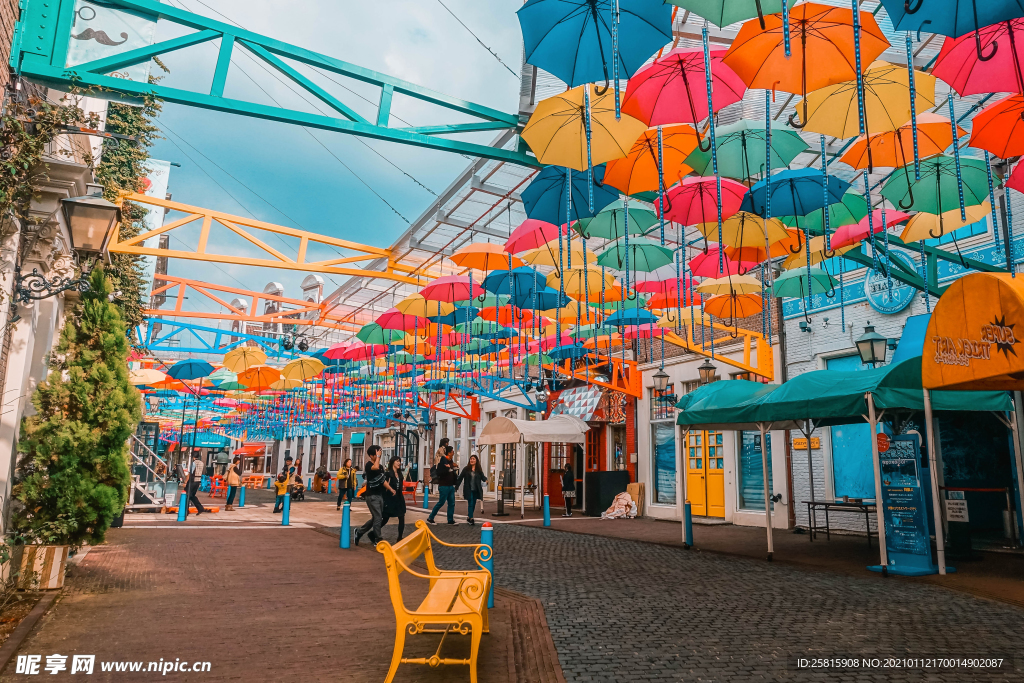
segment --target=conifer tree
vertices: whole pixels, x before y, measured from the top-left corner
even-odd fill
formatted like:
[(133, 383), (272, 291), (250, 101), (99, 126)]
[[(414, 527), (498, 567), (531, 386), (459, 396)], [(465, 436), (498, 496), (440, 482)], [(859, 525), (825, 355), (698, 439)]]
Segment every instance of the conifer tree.
[(32, 399), (37, 413), (23, 420), (19, 445), (20, 456), (13, 492), (15, 502), (14, 529), (29, 542), (77, 546), (102, 542), (107, 529), (126, 504), (130, 483), (128, 441), (141, 417), (141, 394), (129, 382), (127, 360), (129, 345), (120, 311), (110, 300), (112, 286), (99, 266), (92, 271), (90, 291), (83, 293), (81, 307), (69, 313), (57, 347), (51, 352), (49, 377), (37, 387)]

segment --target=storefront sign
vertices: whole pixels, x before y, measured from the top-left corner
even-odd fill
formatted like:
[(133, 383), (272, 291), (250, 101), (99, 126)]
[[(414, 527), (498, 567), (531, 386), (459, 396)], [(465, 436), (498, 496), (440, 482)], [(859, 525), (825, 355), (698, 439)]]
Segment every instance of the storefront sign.
[[(870, 306), (877, 311), (884, 314), (895, 314), (905, 309), (912, 301), (916, 290), (911, 286), (892, 278), (887, 274), (884, 264), (880, 264), (880, 270), (869, 269), (864, 284), (865, 295)], [(909, 258), (891, 247), (888, 252), (893, 260), (897, 260), (909, 270), (913, 272), (917, 272), (917, 265)]]
[(884, 433), (879, 433), (876, 438), (877, 442), (878, 450), (880, 454), (885, 453), (889, 450), (891, 445), (889, 436)]
[(879, 459), (882, 488), (882, 501), (889, 571), (900, 575), (922, 575), (936, 573), (931, 560), (930, 534), (924, 493), (920, 476), (920, 458), (919, 437), (915, 435), (901, 435), (889, 438), (888, 449)]
[[(807, 438), (794, 438), (792, 442), (794, 450), (807, 450)], [(811, 450), (821, 449), (820, 437), (811, 437)]]
[(968, 506), (963, 491), (946, 491), (946, 499), (945, 503), (946, 511), (946, 520), (949, 522), (969, 522)]

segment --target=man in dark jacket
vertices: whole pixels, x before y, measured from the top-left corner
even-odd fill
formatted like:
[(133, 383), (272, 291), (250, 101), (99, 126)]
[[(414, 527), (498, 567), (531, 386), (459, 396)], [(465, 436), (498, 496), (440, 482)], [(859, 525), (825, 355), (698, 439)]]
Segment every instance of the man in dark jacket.
[(447, 445), (445, 454), (440, 459), (436, 466), (439, 497), (428, 518), (428, 523), (433, 524), (438, 511), (444, 503), (448, 503), (447, 511), (448, 525), (457, 525), (454, 518), (457, 471), (453, 460), (454, 448)]

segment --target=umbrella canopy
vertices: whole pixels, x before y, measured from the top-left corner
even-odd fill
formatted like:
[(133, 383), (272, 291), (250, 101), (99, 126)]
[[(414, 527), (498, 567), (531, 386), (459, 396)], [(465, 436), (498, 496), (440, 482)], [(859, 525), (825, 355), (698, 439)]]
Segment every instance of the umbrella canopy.
[(834, 249), (852, 245), (868, 238), (872, 231), (869, 227), (873, 226), (873, 233), (878, 234), (888, 228), (909, 220), (910, 216), (902, 212), (888, 209), (885, 213), (885, 221), (883, 226), (882, 212), (879, 208), (872, 212), (871, 221), (866, 217), (856, 224), (839, 227), (831, 237), (829, 246)]
[[(554, 75), (572, 87), (587, 83), (609, 81), (614, 76), (610, 0), (529, 0), (517, 12), (523, 36), (525, 61)], [(629, 78), (660, 48), (673, 39), (671, 27), (671, 7), (651, 0), (618, 0), (620, 19), (618, 27), (618, 78)]]
[(623, 310), (617, 311), (605, 319), (604, 324), (605, 327), (613, 327), (639, 325), (649, 325), (657, 322), (657, 317), (648, 310), (640, 308), (624, 308)]
[[(583, 171), (590, 166), (625, 157), (646, 128), (644, 123), (628, 115), (616, 116), (614, 95), (609, 88), (601, 89), (592, 84), (578, 87), (541, 101), (536, 107), (521, 135), (541, 163), (561, 166)], [(589, 94), (590, 132), (588, 141), (586, 94)]]
[(530, 250), (522, 254), (522, 260), (534, 266), (550, 266), (560, 269), (571, 262), (582, 264), (584, 260), (584, 252), (586, 251), (586, 259), (588, 263), (593, 263), (596, 259), (596, 255), (590, 250), (585, 250), (583, 245), (579, 240), (571, 244), (567, 241), (563, 242), (561, 251), (557, 238), (539, 248)]
[(296, 389), (303, 386), (303, 381), (296, 379), (289, 379), (282, 377), (275, 381), (270, 387), (271, 390), (280, 391), (284, 391)]
[[(824, 181), (821, 171), (809, 168), (782, 171), (771, 177), (771, 212), (773, 217), (782, 216), (804, 216), (812, 212), (823, 208), (825, 204)], [(767, 193), (767, 180), (762, 180), (753, 185), (743, 200), (741, 210), (763, 215), (765, 209)], [(850, 187), (850, 183), (830, 175), (828, 179), (828, 205), (841, 202), (844, 194)]]
[(762, 291), (762, 283), (753, 277), (744, 275), (734, 275), (721, 278), (704, 280), (696, 287), (696, 291), (713, 296), (728, 294), (741, 294), (758, 293)]
[[(678, 185), (669, 190), (664, 200), (666, 218), (684, 225), (695, 225), (700, 223), (717, 222), (719, 214), (719, 202), (716, 182), (715, 178), (687, 177)], [(747, 188), (735, 180), (721, 179), (721, 215), (724, 220), (739, 211)], [(660, 198), (655, 204), (657, 210), (661, 210), (662, 202)]]
[[(1012, 19), (980, 28), (976, 35), (965, 35), (959, 38), (946, 38), (931, 73), (945, 82), (962, 96), (1011, 91), (1024, 93), (1024, 80), (1022, 76), (1021, 63), (1024, 58), (1024, 19)], [(1015, 87), (1007, 87), (1012, 83)]]
[(248, 369), (238, 375), (238, 382), (246, 387), (249, 391), (260, 391), (270, 389), (271, 385), (281, 377), (281, 373), (276, 369), (269, 366), (257, 366)]
[(150, 368), (145, 368), (133, 371), (129, 375), (129, 379), (130, 383), (137, 386), (155, 384), (162, 382), (168, 376), (157, 370)]
[(1024, 94), (1012, 94), (984, 108), (976, 114), (973, 120), (969, 146), (986, 150), (1003, 159), (1019, 156), (1024, 152)]
[(470, 289), (470, 278), (460, 275), (448, 275), (436, 279), (422, 289), (421, 293), (424, 299), (432, 301), (447, 302), (463, 301), (483, 293), (483, 289), (478, 283), (474, 283)]
[(679, 6), (704, 18), (720, 28), (739, 22), (757, 17), (763, 20), (764, 15), (782, 12), (782, 0), (666, 0), (666, 2)]
[(988, 171), (984, 160), (969, 158), (960, 159), (962, 181), (958, 183), (954, 156), (941, 155), (920, 161), (921, 179), (915, 182), (910, 175), (897, 175), (888, 180), (882, 190), (882, 196), (890, 202), (904, 210), (940, 214), (958, 205), (961, 190), (965, 206), (979, 205), (988, 199)]
[[(570, 223), (580, 219), (592, 217), (595, 213), (590, 207), (589, 195), (592, 191), (594, 207), (603, 207), (618, 199), (619, 191), (603, 184), (605, 166), (598, 166), (593, 169), (593, 183), (587, 173), (556, 166), (548, 166), (541, 170), (522, 192), (521, 196), (527, 217), (559, 225)], [(571, 181), (571, 204), (567, 217), (566, 194), (566, 183)]]
[[(869, 163), (868, 149), (870, 145), (870, 161), (874, 167), (888, 167), (895, 168), (904, 167), (914, 161), (914, 149), (913, 125), (908, 123), (892, 131), (857, 138), (840, 160), (858, 170), (867, 168)], [(917, 113), (918, 150), (919, 158), (923, 159), (940, 154), (952, 144), (953, 138), (949, 119), (932, 112)], [(958, 126), (958, 136), (963, 136), (967, 132)]]
[[(574, 224), (575, 230), (582, 236), (586, 238), (598, 238), (613, 240), (624, 236), (627, 222), (627, 214), (620, 201), (615, 201), (605, 207), (592, 218), (583, 219)], [(645, 234), (658, 223), (658, 217), (654, 212), (638, 206), (628, 208), (628, 230), (630, 235), (640, 235)]]
[(395, 343), (403, 339), (406, 335), (404, 331), (396, 329), (385, 329), (375, 322), (363, 326), (356, 335), (356, 339), (370, 345), (383, 345)]
[(702, 297), (691, 292), (685, 289), (681, 289), (678, 293), (674, 291), (652, 295), (646, 303), (646, 307), (652, 310), (687, 306), (700, 303)]
[[(732, 124), (715, 127), (718, 170), (721, 175), (741, 180), (763, 173), (765, 160), (765, 126), (763, 121), (758, 122), (742, 119)], [(810, 147), (797, 132), (791, 129), (772, 126), (771, 135), (771, 164), (773, 169), (787, 167), (802, 152)], [(714, 175), (711, 152), (696, 149), (687, 157), (687, 162), (699, 176)]]
[[(669, 52), (635, 74), (629, 81), (621, 107), (622, 111), (652, 126), (682, 123), (698, 123), (709, 117), (705, 81), (706, 75), (703, 50), (699, 48), (679, 48)], [(722, 62), (726, 50), (711, 50), (710, 54), (713, 87), (712, 106), (717, 111), (742, 99), (746, 87), (741, 79)]]
[(811, 268), (809, 280), (806, 268), (785, 271), (773, 282), (773, 294), (777, 297), (792, 297), (797, 298), (807, 295), (818, 293), (827, 293), (833, 291), (836, 282), (832, 276), (820, 268)]
[(434, 317), (447, 315), (451, 313), (455, 310), (455, 305), (449, 302), (434, 300), (428, 300), (421, 294), (415, 293), (410, 295), (395, 305), (396, 309), (405, 315), (424, 317)]
[(169, 368), (166, 374), (169, 377), (176, 380), (192, 380), (208, 376), (214, 372), (214, 367), (209, 363), (205, 361), (194, 359), (185, 359), (177, 362)]
[(885, 8), (896, 31), (916, 31), (924, 27), (927, 31), (945, 36), (958, 37), (975, 31), (983, 27), (1022, 16), (1024, 12), (1018, 0), (926, 0), (921, 3), (911, 3), (906, 0), (882, 0), (881, 3)]
[[(556, 289), (543, 286), (543, 280), (536, 291), (531, 289), (517, 291), (512, 301), (515, 306), (522, 309), (529, 309), (544, 310), (556, 308), (568, 302), (568, 296), (563, 295)], [(494, 310), (492, 308), (482, 310)]]
[(660, 169), (659, 162), (658, 128), (645, 130), (636, 140), (626, 156), (609, 162), (606, 168), (604, 182), (630, 195), (646, 191), (655, 192), (678, 181), (692, 170), (685, 160), (697, 148), (698, 140), (696, 131), (690, 125), (675, 125), (662, 128)]
[(627, 265), (630, 270), (648, 272), (673, 262), (673, 251), (662, 246), (653, 240), (642, 237), (633, 238), (626, 243), (626, 237), (612, 241), (598, 256), (597, 261), (598, 265), (621, 271), (626, 269)]
[(786, 271), (802, 269), (806, 269), (808, 261), (808, 250), (810, 253), (810, 262), (812, 266), (855, 249), (859, 249), (859, 245), (853, 245), (829, 249), (825, 248), (824, 236), (818, 236), (813, 238), (796, 253), (791, 255), (783, 262), (782, 267)]
[(709, 298), (704, 303), (704, 309), (707, 314), (723, 319), (730, 319), (734, 320), (749, 317), (761, 312), (763, 308), (763, 302), (761, 296), (754, 294), (724, 294)]
[(697, 277), (720, 278), (729, 275), (744, 274), (758, 265), (754, 262), (740, 262), (732, 260), (726, 255), (722, 254), (722, 268), (719, 267), (719, 245), (712, 245), (706, 253), (702, 253), (689, 261), (690, 272)]
[(966, 207), (966, 220), (962, 220), (959, 208), (949, 210), (940, 215), (928, 213), (918, 213), (911, 218), (901, 235), (901, 240), (908, 243), (923, 240), (937, 238), (973, 224), (985, 219), (991, 213), (991, 204), (986, 201), (978, 205)]
[[(773, 218), (766, 221), (760, 216), (745, 211), (741, 211), (722, 222), (722, 243), (729, 247), (745, 247), (749, 246), (763, 248), (765, 244), (771, 244), (790, 237), (786, 227), (782, 221)], [(718, 226), (716, 222), (699, 224), (697, 228), (706, 239), (718, 241)]]
[[(856, 223), (867, 215), (867, 203), (863, 195), (853, 190), (849, 190), (844, 193), (840, 202), (830, 204), (828, 208), (830, 229), (834, 229), (840, 226)], [(823, 211), (819, 209), (805, 216), (802, 220), (796, 216), (784, 216), (780, 218), (783, 222), (792, 227), (798, 224), (809, 232), (823, 234), (824, 230), (823, 217)]]
[(544, 276), (532, 268), (523, 266), (510, 270), (498, 270), (490, 272), (482, 283), (486, 291), (501, 295), (507, 295), (514, 291), (531, 291), (536, 283), (544, 283)]
[(602, 290), (602, 278), (604, 282), (603, 288), (607, 294), (619, 289), (623, 286), (615, 280), (614, 275), (605, 271), (601, 267), (589, 266), (586, 271), (582, 268), (567, 269), (564, 287), (557, 271), (549, 274), (546, 281), (547, 286), (557, 290), (561, 288), (569, 295), (582, 297), (585, 293), (589, 292), (592, 301), (599, 297)]
[[(517, 254), (524, 251), (537, 248), (557, 238), (559, 233), (566, 235), (568, 231), (568, 225), (557, 226), (548, 222), (531, 219), (527, 219), (513, 231), (505, 245), (505, 251), (512, 254)], [(470, 298), (468, 295), (451, 300), (462, 300)]]
[(502, 245), (487, 243), (472, 243), (461, 248), (451, 256), (451, 261), (461, 267), (485, 271), (501, 269), (505, 270), (525, 265), (519, 258), (505, 252)]
[(412, 331), (416, 329), (425, 329), (429, 322), (425, 317), (403, 313), (396, 308), (392, 308), (387, 311), (377, 318), (376, 323), (386, 330), (395, 330)]
[(261, 350), (257, 348), (244, 346), (239, 346), (226, 353), (223, 360), (223, 366), (236, 373), (243, 372), (248, 369), (255, 366), (264, 364), (267, 359), (266, 354)]

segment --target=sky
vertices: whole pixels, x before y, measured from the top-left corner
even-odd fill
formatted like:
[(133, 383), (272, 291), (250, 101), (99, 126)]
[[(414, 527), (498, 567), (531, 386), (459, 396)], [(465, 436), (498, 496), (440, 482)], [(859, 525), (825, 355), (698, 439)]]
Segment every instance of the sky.
[[(457, 154), (377, 141), (181, 105), (165, 104), (157, 123), (163, 136), (150, 151), (151, 157), (181, 164), (171, 170), (169, 189), (176, 201), (377, 246), (388, 247), (469, 162)], [(256, 0), (164, 0), (168, 4), (392, 76), (453, 96), (511, 113), (518, 108), (518, 78), (500, 63), (445, 9), (446, 5), (517, 74), (522, 50), (515, 0), (377, 0), (370, 2), (307, 0), (286, 3)], [(271, 279), (284, 285), (286, 296), (300, 297), (299, 284), (307, 273), (171, 259), (168, 273), (216, 284), (261, 291)], [(226, 83), (226, 96), (314, 111), (267, 68), (237, 50)], [(170, 70), (161, 83), (175, 88), (208, 89), (217, 52), (217, 42), (191, 47), (161, 58)], [(365, 116), (375, 113), (378, 89), (332, 76), (359, 95), (318, 77), (317, 82)], [(396, 98), (391, 126), (402, 125), (395, 116), (417, 125), (463, 120), (451, 114)], [(197, 241), (198, 229), (175, 230), (172, 249)], [(192, 31), (162, 21), (157, 30), (157, 41)], [(341, 276), (325, 277), (325, 296), (345, 279)], [(232, 246), (230, 239), (213, 237), (210, 245)], [(484, 143), (495, 135), (489, 131), (470, 139)], [(271, 242), (283, 251), (285, 241)], [(195, 302), (200, 309), (215, 309)]]

